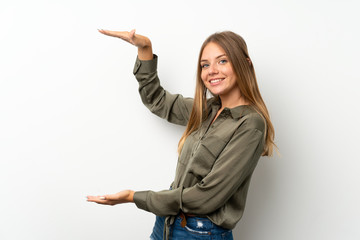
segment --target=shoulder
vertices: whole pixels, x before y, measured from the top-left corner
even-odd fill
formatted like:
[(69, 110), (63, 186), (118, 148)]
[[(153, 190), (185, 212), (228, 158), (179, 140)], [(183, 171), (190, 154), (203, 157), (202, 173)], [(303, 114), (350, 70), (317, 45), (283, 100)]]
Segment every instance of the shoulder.
[(247, 129), (257, 129), (258, 131), (265, 132), (266, 128), (266, 125), (265, 120), (262, 116), (262, 115), (257, 112), (256, 110), (251, 107), (248, 107), (249, 109), (245, 115), (241, 118), (243, 121), (243, 127)]

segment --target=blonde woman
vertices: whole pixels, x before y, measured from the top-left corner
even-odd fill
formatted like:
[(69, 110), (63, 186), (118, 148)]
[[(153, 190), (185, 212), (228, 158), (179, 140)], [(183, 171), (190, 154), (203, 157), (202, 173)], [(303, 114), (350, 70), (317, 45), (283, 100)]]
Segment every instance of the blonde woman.
[[(135, 29), (129, 32), (98, 30), (103, 34), (125, 40), (138, 48), (138, 55), (133, 72), (139, 84), (139, 90), (143, 103), (155, 114), (173, 123), (187, 126), (185, 131), (179, 142), (178, 149), (179, 156), (174, 180), (170, 189), (158, 192), (125, 190), (118, 193), (100, 196), (88, 196), (88, 201), (108, 205), (132, 202), (139, 208), (156, 214), (156, 221), (150, 239), (233, 239), (232, 230), (243, 214), (249, 183), (260, 156), (272, 155), (274, 144), (274, 130), (265, 104), (261, 96), (257, 83), (253, 64), (248, 53), (246, 44), (242, 37), (230, 31), (221, 32), (213, 34), (206, 39), (201, 47), (198, 61), (195, 98), (186, 98), (178, 94), (171, 94), (161, 87), (157, 73), (157, 56), (153, 54), (151, 42), (147, 37), (135, 34)], [(207, 98), (209, 92), (212, 98)]]

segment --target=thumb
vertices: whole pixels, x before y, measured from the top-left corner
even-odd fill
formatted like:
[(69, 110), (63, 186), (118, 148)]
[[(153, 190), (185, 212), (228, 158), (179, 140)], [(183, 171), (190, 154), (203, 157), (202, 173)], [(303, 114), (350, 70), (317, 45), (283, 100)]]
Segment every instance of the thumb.
[(132, 29), (129, 33), (130, 40), (131, 38), (132, 40), (135, 36), (136, 29)]

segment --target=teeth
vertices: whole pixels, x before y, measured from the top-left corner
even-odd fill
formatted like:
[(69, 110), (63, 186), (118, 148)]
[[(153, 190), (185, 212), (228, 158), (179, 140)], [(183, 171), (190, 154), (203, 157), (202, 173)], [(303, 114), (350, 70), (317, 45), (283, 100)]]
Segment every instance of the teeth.
[(222, 81), (222, 79), (213, 79), (215, 80), (211, 80), (210, 83), (216, 83)]

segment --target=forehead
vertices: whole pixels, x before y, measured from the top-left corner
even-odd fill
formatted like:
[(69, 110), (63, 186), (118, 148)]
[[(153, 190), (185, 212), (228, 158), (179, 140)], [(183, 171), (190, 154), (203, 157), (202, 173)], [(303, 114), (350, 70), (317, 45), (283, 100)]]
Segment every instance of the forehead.
[(225, 51), (224, 50), (219, 44), (212, 42), (210, 42), (205, 46), (201, 55), (201, 60), (209, 60), (225, 54), (226, 55)]

